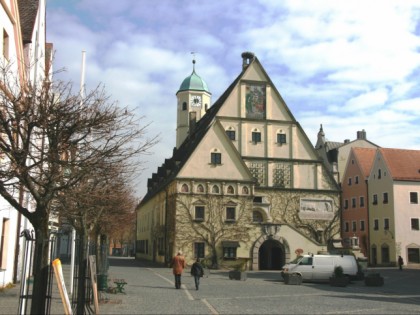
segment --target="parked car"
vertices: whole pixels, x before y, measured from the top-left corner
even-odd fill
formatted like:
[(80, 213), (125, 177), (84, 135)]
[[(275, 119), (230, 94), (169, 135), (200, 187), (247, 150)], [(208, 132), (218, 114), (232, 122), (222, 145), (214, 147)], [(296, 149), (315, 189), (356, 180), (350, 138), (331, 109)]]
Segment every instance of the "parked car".
[(327, 281), (333, 275), (335, 266), (342, 266), (344, 275), (351, 279), (356, 278), (358, 270), (356, 258), (352, 255), (304, 255), (299, 257), (282, 267), (282, 277), (285, 273), (296, 274), (302, 277), (302, 280), (307, 281)]

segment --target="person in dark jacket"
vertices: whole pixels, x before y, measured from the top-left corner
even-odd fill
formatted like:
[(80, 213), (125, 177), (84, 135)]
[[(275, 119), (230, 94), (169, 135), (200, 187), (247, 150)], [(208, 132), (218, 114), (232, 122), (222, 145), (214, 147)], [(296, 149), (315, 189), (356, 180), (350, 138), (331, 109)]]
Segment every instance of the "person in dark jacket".
[(402, 270), (402, 267), (404, 263), (403, 258), (400, 256), (398, 256), (398, 260), (399, 270)]
[(196, 290), (199, 290), (200, 279), (202, 276), (203, 278), (204, 272), (202, 265), (201, 266), (200, 262), (198, 257), (195, 262), (193, 264), (191, 268), (191, 274), (194, 278)]

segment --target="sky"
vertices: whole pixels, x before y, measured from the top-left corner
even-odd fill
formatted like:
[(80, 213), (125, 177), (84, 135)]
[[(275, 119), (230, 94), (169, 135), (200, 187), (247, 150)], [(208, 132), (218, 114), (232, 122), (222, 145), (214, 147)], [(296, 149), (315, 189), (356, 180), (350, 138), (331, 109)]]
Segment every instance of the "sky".
[(147, 180), (167, 158), (171, 157), (176, 140), (176, 94), (184, 78), (191, 75), (193, 52), (196, 60), (196, 72), (208, 85), (214, 103), (240, 73), (242, 64), (241, 52), (252, 51), (259, 60), (296, 119), (314, 146), (321, 123), (327, 140), (340, 142), (356, 139), (357, 131), (366, 130), (368, 140), (382, 147), (420, 150), (420, 0), (354, 0), (350, 1), (328, 0), (120, 0), (47, 0), (47, 41), (54, 44), (54, 70), (60, 70), (55, 78), (72, 82), (80, 87), (82, 51), (86, 51), (85, 84), (89, 91), (101, 83), (113, 100), (134, 110), (144, 124), (149, 124), (147, 137), (159, 136), (161, 142), (152, 149), (151, 155), (141, 157), (144, 169), (136, 178), (135, 193), (140, 199), (146, 192)]

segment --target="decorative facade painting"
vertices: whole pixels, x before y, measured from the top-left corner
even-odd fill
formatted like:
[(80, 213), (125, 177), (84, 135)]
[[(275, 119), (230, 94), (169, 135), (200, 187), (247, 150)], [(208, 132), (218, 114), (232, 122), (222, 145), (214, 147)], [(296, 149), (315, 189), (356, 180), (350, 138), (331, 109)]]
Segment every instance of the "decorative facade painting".
[(333, 204), (332, 200), (316, 199), (310, 199), (302, 198), (300, 201), (300, 208), (299, 215), (301, 219), (325, 220), (330, 220), (334, 217), (333, 208)]
[(266, 110), (266, 89), (265, 85), (257, 85), (247, 84), (246, 89), (246, 117), (248, 118), (261, 119), (265, 119), (266, 115), (265, 116)]

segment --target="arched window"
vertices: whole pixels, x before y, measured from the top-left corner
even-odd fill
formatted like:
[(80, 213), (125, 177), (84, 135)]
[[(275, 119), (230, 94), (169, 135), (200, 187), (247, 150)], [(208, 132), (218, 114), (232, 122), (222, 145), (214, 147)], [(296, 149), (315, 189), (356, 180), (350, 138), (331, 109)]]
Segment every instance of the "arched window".
[(219, 194), (220, 190), (218, 186), (216, 185), (215, 184), (212, 188), (212, 193)]
[(233, 186), (229, 185), (227, 188), (227, 193), (230, 194), (234, 194), (235, 192)]
[(189, 192), (189, 188), (187, 184), (183, 184), (181, 188), (181, 192)]
[(204, 188), (203, 185), (199, 184), (197, 187), (197, 192), (199, 193), (203, 193), (204, 192)]
[(244, 186), (242, 189), (242, 194), (247, 195), (249, 194), (249, 190), (248, 187)]
[(259, 223), (263, 222), (263, 216), (261, 212), (256, 210), (253, 211), (253, 215), (252, 219), (254, 223)]

